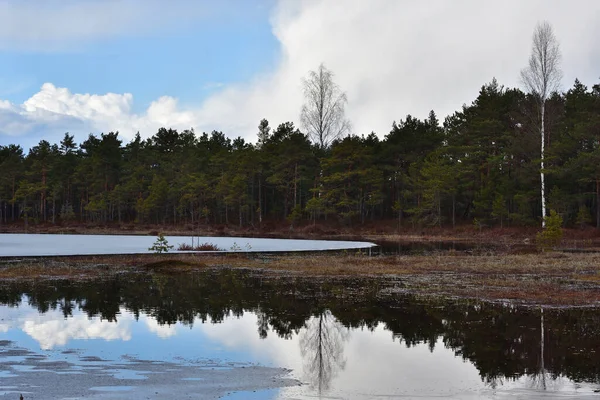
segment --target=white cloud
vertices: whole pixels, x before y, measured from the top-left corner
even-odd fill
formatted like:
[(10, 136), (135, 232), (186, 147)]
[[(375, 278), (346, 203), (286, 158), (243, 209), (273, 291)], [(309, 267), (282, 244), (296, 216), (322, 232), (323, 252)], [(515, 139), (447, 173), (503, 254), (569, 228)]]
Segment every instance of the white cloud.
[(265, 365), (273, 365), (281, 367), (290, 367), (297, 368), (301, 366), (301, 357), (298, 350), (298, 339), (297, 335), (293, 335), (289, 340), (278, 336), (277, 333), (271, 330), (268, 333), (268, 340), (261, 339), (257, 331), (257, 326), (258, 318), (256, 314), (251, 312), (245, 312), (242, 318), (233, 317), (231, 314), (225, 319), (224, 323), (211, 323), (197, 324), (202, 334), (213, 341), (218, 342), (226, 349), (232, 351), (242, 351), (250, 353), (256, 361)]
[[(133, 95), (129, 93), (120, 94), (108, 93), (102, 95), (72, 93), (66, 88), (59, 88), (50, 83), (45, 83), (40, 90), (20, 105), (0, 100), (0, 135), (15, 136), (43, 132), (44, 138), (48, 140), (53, 135), (57, 142), (66, 131), (82, 134), (119, 131), (124, 139), (131, 139), (138, 131), (146, 137), (151, 135), (164, 126), (180, 129), (188, 129), (199, 124), (193, 112), (179, 109), (177, 99), (168, 96), (164, 96), (152, 102), (144, 113), (138, 114), (132, 113)], [(82, 140), (86, 137), (80, 136), (76, 139)], [(30, 144), (37, 144), (38, 140)]]
[(547, 19), (553, 24), (563, 50), (564, 85), (567, 89), (576, 77), (591, 84), (597, 82), (597, 69), (592, 61), (600, 52), (594, 42), (600, 33), (599, 23), (600, 3), (593, 0), (570, 2), (535, 0), (529, 1), (483, 2), (476, 0), (414, 2), (393, 0), (348, 0), (343, 2), (331, 0), (281, 0), (272, 17), (273, 32), (280, 42), (282, 58), (275, 72), (247, 85), (228, 88), (209, 99), (202, 107), (202, 112), (230, 128), (236, 128), (248, 134), (255, 132), (258, 121), (264, 116), (274, 123), (297, 119), (302, 101), (300, 79), (322, 62), (335, 73), (336, 82), (347, 92), (349, 102), (347, 112), (358, 134), (375, 131), (381, 135), (388, 133), (392, 123), (410, 113), (422, 118), (433, 108), (442, 118), (475, 99), (480, 87), (495, 77), (506, 86), (517, 86), (520, 69), (525, 66), (529, 54), (533, 29), (538, 20)]
[[(197, 132), (221, 130), (231, 137), (242, 136), (254, 142), (259, 119), (266, 118), (274, 125), (287, 121), (297, 122), (302, 101), (301, 78), (322, 62), (335, 73), (335, 80), (347, 93), (349, 101), (347, 113), (357, 134), (366, 134), (374, 130), (381, 136), (389, 132), (392, 122), (405, 117), (409, 113), (423, 119), (432, 108), (442, 118), (475, 99), (481, 86), (495, 77), (506, 86), (519, 86), (519, 73), (529, 57), (533, 29), (539, 20), (548, 20), (554, 27), (563, 52), (564, 89), (568, 89), (576, 77), (590, 85), (598, 82), (597, 62), (600, 58), (600, 49), (594, 42), (600, 35), (600, 2), (593, 0), (576, 0), (569, 2), (546, 0), (487, 2), (472, 0), (414, 2), (397, 0), (280, 0), (271, 13), (272, 32), (280, 43), (280, 59), (270, 70), (248, 82), (219, 87), (201, 104), (180, 106), (175, 97), (165, 96), (155, 100), (143, 113), (132, 113), (133, 94), (76, 94), (48, 83), (21, 105), (0, 101), (0, 135), (33, 134), (38, 131), (62, 133), (78, 129), (85, 134), (118, 130), (125, 139), (131, 139), (137, 130), (145, 137), (152, 135), (161, 125), (182, 129), (194, 127)], [(48, 26), (52, 37), (87, 35), (84, 27), (67, 28), (79, 31), (55, 32), (50, 27), (66, 25), (60, 18), (97, 11), (101, 15), (111, 15), (115, 3), (98, 10), (100, 2), (93, 1), (81, 6), (79, 2), (64, 2), (58, 22), (33, 21), (44, 29), (33, 29), (37, 36)], [(124, 1), (120, 16), (107, 22), (107, 29), (116, 26), (116, 34), (124, 33), (125, 18), (134, 18), (137, 25), (147, 26), (132, 15), (135, 1)], [(160, 2), (151, 2), (147, 8), (156, 11)], [(0, 28), (0, 39), (10, 37), (7, 33)], [(86, 24), (75, 20), (77, 26)]]
[(151, 332), (155, 334), (162, 339), (166, 339), (170, 337), (175, 336), (177, 332), (176, 329), (176, 325), (159, 324), (155, 318), (149, 317), (144, 315), (143, 318), (147, 328), (149, 332)]
[(131, 318), (122, 318), (117, 322), (111, 322), (95, 317), (90, 319), (85, 315), (78, 315), (68, 318), (61, 319), (56, 317), (55, 313), (48, 313), (43, 315), (35, 317), (30, 316), (23, 323), (22, 330), (38, 342), (41, 349), (46, 350), (51, 349), (57, 346), (65, 346), (70, 340), (77, 339), (91, 339), (120, 340), (127, 341), (131, 339)]
[(130, 113), (133, 97), (130, 93), (120, 94), (109, 93), (104, 95), (72, 94), (67, 88), (58, 88), (50, 83), (45, 83), (42, 87), (40, 91), (24, 102), (23, 107), (24, 112), (30, 114), (38, 112), (42, 115), (50, 117), (55, 116), (69, 116), (86, 120), (96, 121), (100, 122), (104, 120), (117, 119)]

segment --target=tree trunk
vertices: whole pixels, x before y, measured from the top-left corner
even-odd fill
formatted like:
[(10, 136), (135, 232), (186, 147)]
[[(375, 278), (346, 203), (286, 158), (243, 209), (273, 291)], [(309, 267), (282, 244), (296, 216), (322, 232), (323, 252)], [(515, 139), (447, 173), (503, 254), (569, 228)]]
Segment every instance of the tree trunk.
[(438, 193), (438, 216), (439, 228), (442, 228), (442, 220), (441, 203), (441, 195), (442, 194)]
[(546, 204), (545, 193), (544, 166), (545, 134), (545, 100), (542, 100), (541, 105), (541, 168), (540, 172), (541, 184), (541, 195), (542, 217), (542, 228), (545, 228)]
[(600, 230), (600, 178), (596, 178), (596, 228)]
[(262, 201), (262, 174), (263, 173), (259, 174), (258, 191), (259, 216), (259, 224), (262, 224), (262, 210), (263, 206)]
[(542, 386), (544, 390), (546, 389), (545, 368), (545, 356), (544, 352), (545, 348), (544, 329), (544, 318), (543, 307), (540, 307), (540, 332), (541, 330), (540, 337), (540, 372), (539, 370)]
[(254, 176), (252, 176), (251, 189), (251, 195), (249, 203), (250, 203), (251, 207), (249, 207), (249, 213), (250, 213), (249, 217), (251, 225), (252, 226), (254, 227), (255, 217), (255, 211), (252, 206), (255, 194), (255, 181)]
[(23, 204), (23, 208), (25, 216), (25, 230), (27, 233), (28, 229), (28, 217), (27, 202), (27, 198), (25, 197)]
[(455, 195), (453, 192), (452, 199), (452, 222), (453, 230), (455, 227)]
[[(16, 187), (15, 189), (16, 180), (15, 176), (13, 176), (12, 187), (12, 198), (15, 199), (15, 193)], [(12, 204), (12, 210), (11, 219), (13, 223), (15, 219), (15, 201), (13, 201)]]
[(47, 220), (46, 203), (46, 190), (47, 176), (47, 172), (45, 168), (43, 168), (42, 171), (42, 187), (41, 200), (40, 204), (42, 217), (44, 222), (48, 221)]
[(294, 209), (297, 205), (297, 169), (298, 165), (296, 162), (295, 166), (294, 177)]

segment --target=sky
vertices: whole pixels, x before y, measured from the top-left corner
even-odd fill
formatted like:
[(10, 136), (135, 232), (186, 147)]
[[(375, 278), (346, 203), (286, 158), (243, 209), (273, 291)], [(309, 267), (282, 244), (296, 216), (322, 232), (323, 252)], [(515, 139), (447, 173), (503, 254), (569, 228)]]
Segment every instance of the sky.
[(553, 27), (562, 50), (563, 90), (568, 90), (577, 78), (589, 87), (600, 82), (600, 3), (596, 0), (514, 0), (496, 1), (466, 0), (343, 0), (170, 0), (6, 0), (0, 3), (0, 145), (20, 144), (26, 151), (43, 139), (57, 144), (68, 131), (79, 144), (90, 135), (117, 131), (125, 144), (138, 132), (144, 138), (152, 136), (161, 127), (192, 129), (197, 133), (219, 130), (232, 138), (240, 136), (254, 143), (260, 120), (267, 117), (272, 127), (291, 120), (298, 127), (303, 100), (301, 80), (322, 63), (334, 73), (334, 80), (347, 95), (346, 113), (355, 135), (374, 133), (383, 138), (390, 130), (393, 122), (411, 115), (424, 119), (432, 108), (441, 120), (475, 99), (481, 86), (495, 78), (506, 87), (521, 87), (519, 76), (530, 55), (532, 34), (537, 22), (547, 20)]

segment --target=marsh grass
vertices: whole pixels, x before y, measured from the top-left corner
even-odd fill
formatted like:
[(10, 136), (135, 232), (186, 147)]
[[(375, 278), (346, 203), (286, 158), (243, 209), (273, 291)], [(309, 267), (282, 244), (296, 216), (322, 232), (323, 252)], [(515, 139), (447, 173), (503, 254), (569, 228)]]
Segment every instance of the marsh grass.
[(147, 272), (164, 273), (168, 274), (177, 273), (189, 272), (194, 270), (198, 270), (206, 267), (206, 265), (202, 263), (173, 259), (166, 259), (142, 265), (140, 269), (147, 271)]
[(212, 251), (225, 251), (214, 244), (206, 242), (195, 246), (185, 243), (179, 244), (177, 250), (180, 251), (201, 251), (199, 252), (207, 251), (205, 252)]
[(161, 274), (187, 273), (206, 269), (239, 268), (259, 270), (263, 273), (280, 277), (301, 275), (325, 280), (337, 277), (394, 277), (402, 282), (406, 291), (421, 295), (427, 295), (475, 298), (493, 301), (512, 301), (521, 303), (563, 305), (600, 305), (600, 253), (551, 253), (492, 255), (481, 256), (450, 253), (424, 256), (369, 256), (354, 253), (350, 254), (270, 255), (178, 253), (87, 257), (68, 257), (22, 260), (0, 263), (0, 279), (42, 279), (46, 278), (91, 279), (98, 276), (130, 272)]

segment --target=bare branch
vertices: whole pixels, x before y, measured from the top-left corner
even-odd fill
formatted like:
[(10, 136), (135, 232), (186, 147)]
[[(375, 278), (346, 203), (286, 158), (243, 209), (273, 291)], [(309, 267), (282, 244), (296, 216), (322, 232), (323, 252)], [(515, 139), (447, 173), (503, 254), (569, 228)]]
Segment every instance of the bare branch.
[(536, 96), (540, 102), (545, 102), (551, 93), (558, 90), (562, 76), (562, 72), (560, 68), (561, 54), (559, 44), (554, 34), (552, 27), (548, 22), (544, 21), (537, 25), (533, 34), (532, 49), (531, 55), (527, 67), (521, 71), (521, 80), (528, 91)]
[(345, 106), (347, 102), (346, 95), (341, 90), (333, 81), (333, 73), (321, 64), (317, 71), (310, 71), (307, 78), (302, 81), (304, 90), (305, 102), (301, 111), (301, 123), (312, 141), (324, 148), (328, 147), (334, 140), (341, 137), (350, 130), (350, 126), (349, 122), (345, 117)]

